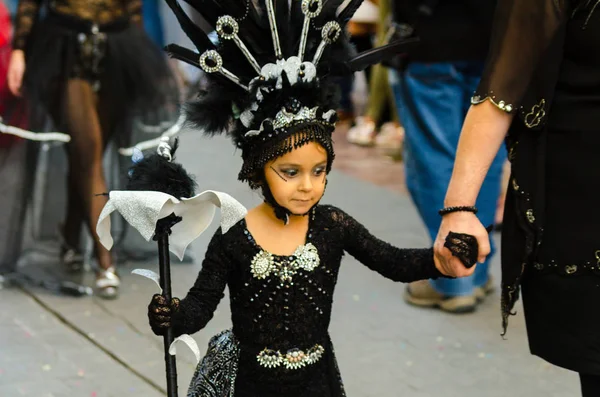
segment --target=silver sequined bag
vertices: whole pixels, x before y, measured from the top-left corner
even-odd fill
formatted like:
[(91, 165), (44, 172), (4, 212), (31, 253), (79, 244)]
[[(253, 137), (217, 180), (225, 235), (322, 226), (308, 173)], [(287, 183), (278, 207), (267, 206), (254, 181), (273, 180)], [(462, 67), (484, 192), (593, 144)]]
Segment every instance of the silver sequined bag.
[(240, 353), (239, 343), (230, 328), (216, 335), (209, 341), (207, 353), (200, 362), (197, 367), (189, 387), (187, 397), (233, 397), (236, 377), (237, 373)]

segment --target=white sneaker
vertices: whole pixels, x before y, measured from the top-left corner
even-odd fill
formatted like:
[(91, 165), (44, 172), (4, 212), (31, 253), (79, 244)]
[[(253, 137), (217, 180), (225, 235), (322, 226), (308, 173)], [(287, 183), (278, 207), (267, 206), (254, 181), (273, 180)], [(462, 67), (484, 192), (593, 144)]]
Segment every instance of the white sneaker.
[(364, 146), (369, 146), (373, 144), (376, 125), (373, 121), (368, 120), (363, 117), (356, 117), (356, 124), (354, 127), (350, 128), (347, 134), (347, 138), (348, 142), (359, 145)]
[(375, 145), (382, 148), (391, 149), (401, 149), (404, 139), (404, 128), (392, 122), (388, 122), (381, 126), (380, 132), (375, 138)]

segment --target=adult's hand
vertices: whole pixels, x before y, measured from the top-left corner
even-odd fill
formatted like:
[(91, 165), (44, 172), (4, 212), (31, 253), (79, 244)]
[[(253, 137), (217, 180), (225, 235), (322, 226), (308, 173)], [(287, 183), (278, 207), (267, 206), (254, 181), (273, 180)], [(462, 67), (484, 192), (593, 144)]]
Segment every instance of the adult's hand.
[(478, 263), (483, 263), (491, 251), (488, 231), (485, 228), (474, 214), (469, 212), (454, 212), (443, 216), (442, 222), (434, 245), (434, 259), (436, 267), (441, 273), (451, 277), (464, 277), (472, 275), (476, 267), (467, 268), (457, 257), (452, 255), (451, 251), (445, 247), (446, 238), (450, 232), (469, 234), (476, 238), (479, 248), (477, 258)]

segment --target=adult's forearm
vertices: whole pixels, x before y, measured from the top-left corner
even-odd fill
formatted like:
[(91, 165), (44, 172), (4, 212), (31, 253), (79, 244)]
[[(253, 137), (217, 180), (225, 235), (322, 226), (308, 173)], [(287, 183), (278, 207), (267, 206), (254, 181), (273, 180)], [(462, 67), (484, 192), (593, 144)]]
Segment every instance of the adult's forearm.
[(513, 114), (508, 114), (494, 106), (491, 102), (487, 101), (470, 108), (464, 122), (458, 146), (453, 172), (444, 203), (445, 206), (455, 206), (474, 205), (486, 175), (507, 133), (513, 118)]

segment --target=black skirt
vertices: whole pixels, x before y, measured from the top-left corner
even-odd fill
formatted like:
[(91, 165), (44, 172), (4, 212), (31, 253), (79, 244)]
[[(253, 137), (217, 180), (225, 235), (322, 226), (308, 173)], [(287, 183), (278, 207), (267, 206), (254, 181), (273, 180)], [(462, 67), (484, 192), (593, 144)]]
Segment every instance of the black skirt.
[[(600, 180), (598, 157), (600, 150), (600, 131), (559, 131), (549, 128), (541, 134), (532, 133), (520, 135), (517, 158), (544, 159), (537, 168), (533, 160), (528, 167), (514, 167), (503, 232), (503, 267), (524, 269), (521, 282), (526, 323), (531, 353), (540, 357), (555, 365), (578, 372), (600, 375), (600, 235), (600, 198), (597, 185)], [(525, 223), (536, 223), (543, 218), (532, 247), (525, 247), (526, 233)], [(528, 251), (532, 252), (531, 262), (516, 262)], [(529, 205), (513, 205), (518, 200)], [(543, 149), (543, 157), (535, 152)]]
[[(168, 64), (166, 54), (152, 42), (142, 28), (132, 24), (126, 19), (119, 19), (104, 25), (94, 26), (91, 22), (50, 11), (44, 18), (35, 24), (26, 48), (26, 71), (23, 84), (25, 96), (36, 110), (43, 109), (50, 115), (60, 115), (59, 107), (63, 102), (66, 81), (73, 78), (82, 78), (88, 80), (97, 91), (101, 101), (110, 106), (111, 115), (120, 121), (121, 129), (130, 130), (130, 121), (135, 117), (147, 119), (149, 115), (160, 113), (173, 115), (177, 110), (178, 92), (175, 78)], [(53, 119), (58, 128), (62, 128), (62, 120)]]

